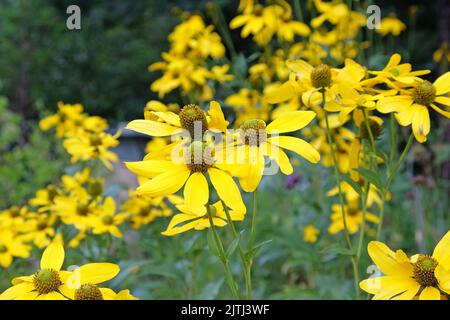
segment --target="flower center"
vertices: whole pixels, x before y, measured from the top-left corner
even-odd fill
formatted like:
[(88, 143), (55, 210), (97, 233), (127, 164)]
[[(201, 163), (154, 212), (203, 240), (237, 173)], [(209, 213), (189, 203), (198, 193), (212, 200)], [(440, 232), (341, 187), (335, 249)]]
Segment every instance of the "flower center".
[(330, 67), (326, 64), (322, 64), (313, 69), (311, 73), (311, 82), (314, 87), (317, 88), (329, 87), (331, 84), (331, 80), (332, 76)]
[(41, 231), (47, 228), (47, 223), (44, 221), (40, 221), (39, 223), (38, 221), (37, 227), (36, 225), (37, 230)]
[(89, 211), (88, 205), (84, 204), (78, 204), (77, 209), (77, 214), (81, 216), (87, 216)]
[(54, 198), (58, 195), (58, 193), (57, 189), (53, 186), (52, 187), (51, 185), (47, 187), (47, 191), (48, 197), (49, 202), (53, 202)]
[(102, 145), (102, 141), (101, 137), (97, 134), (92, 134), (90, 137), (90, 145), (96, 147)]
[(208, 169), (208, 168), (212, 167), (214, 161), (212, 152), (213, 150), (204, 143), (200, 141), (193, 141), (190, 146), (188, 151), (186, 155), (186, 163), (189, 169), (193, 172), (198, 172), (205, 173)]
[(245, 143), (246, 144), (252, 146), (258, 146), (263, 143), (267, 141), (267, 137), (266, 124), (263, 120), (257, 119), (251, 119), (243, 122), (240, 128), (241, 130), (241, 136)]
[(5, 253), (7, 251), (7, 247), (1, 244), (0, 245), (0, 253)]
[(18, 217), (20, 214), (20, 210), (17, 208), (11, 208), (10, 211), (10, 216), (13, 218)]
[(89, 184), (89, 191), (88, 191), (91, 196), (95, 198), (96, 197), (102, 195), (103, 191), (103, 189), (101, 181), (97, 180), (95, 180)]
[(108, 225), (112, 225), (114, 223), (114, 219), (113, 217), (109, 215), (104, 215), (106, 216), (103, 216), (102, 220), (103, 224)]
[(437, 286), (438, 282), (435, 276), (434, 272), (438, 264), (438, 262), (433, 258), (427, 255), (420, 255), (417, 261), (413, 265), (413, 269), (414, 279), (419, 282), (423, 286)]
[(33, 277), (33, 282), (36, 289), (40, 294), (46, 294), (53, 291), (56, 291), (62, 283), (60, 278), (58, 272), (52, 269), (44, 269), (35, 273)]
[(90, 284), (82, 284), (75, 292), (75, 300), (103, 300), (103, 297), (101, 292), (97, 286)]
[(433, 84), (428, 81), (423, 81), (415, 87), (412, 93), (412, 97), (415, 103), (422, 104), (420, 105), (428, 106), (435, 100), (436, 96), (436, 89)]
[(207, 129), (207, 120), (204, 112), (201, 108), (194, 104), (190, 104), (183, 107), (179, 114), (181, 126), (185, 129), (189, 131), (191, 138), (201, 139), (204, 133)]

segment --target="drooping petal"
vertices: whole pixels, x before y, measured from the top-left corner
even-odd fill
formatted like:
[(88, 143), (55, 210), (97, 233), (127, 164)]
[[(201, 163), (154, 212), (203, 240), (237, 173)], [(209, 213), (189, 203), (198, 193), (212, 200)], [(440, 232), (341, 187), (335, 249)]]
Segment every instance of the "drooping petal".
[(248, 170), (247, 175), (244, 176), (239, 178), (239, 181), (242, 188), (245, 192), (251, 192), (255, 191), (259, 184), (262, 178), (265, 164), (263, 163), (265, 162), (257, 161), (256, 162), (248, 165)]
[(280, 86), (276, 88), (272, 89), (266, 93), (264, 98), (267, 103), (271, 104), (275, 104), (283, 102), (289, 100), (295, 96), (295, 89), (292, 85), (290, 81), (287, 81)]
[(310, 123), (315, 117), (316, 113), (312, 111), (293, 111), (285, 114), (279, 117), (273, 121), (268, 125), (266, 129), (268, 133), (282, 133), (295, 131), (300, 129), (304, 127)]
[(208, 115), (210, 116), (210, 120), (208, 124), (208, 128), (217, 130), (221, 132), (225, 132), (229, 123), (227, 120), (226, 122), (223, 112), (219, 103), (215, 101), (211, 101), (210, 106), (210, 110), (209, 108)]
[(450, 119), (450, 112), (442, 110), (442, 109), (433, 104), (429, 105), (437, 112), (442, 115), (445, 116), (445, 117)]
[(180, 128), (175, 127), (171, 125), (161, 122), (150, 120), (134, 120), (129, 123), (125, 128), (144, 134), (157, 137), (169, 136), (176, 133), (176, 132), (180, 131)]
[(211, 182), (212, 183), (220, 198), (224, 201), (226, 205), (232, 209), (237, 210), (246, 210), (238, 187), (230, 175), (227, 173), (218, 169), (213, 168), (209, 168), (208, 171)]
[(307, 142), (299, 138), (294, 137), (290, 136), (279, 136), (277, 137), (272, 137), (268, 139), (269, 142), (276, 145), (280, 147), (294, 152), (298, 154), (312, 163), (316, 163), (320, 161), (320, 153), (311, 145)]
[(383, 113), (399, 112), (403, 111), (407, 109), (412, 105), (413, 101), (411, 97), (409, 96), (405, 96), (401, 95), (403, 96), (397, 96), (385, 97), (379, 100), (376, 105), (377, 110)]
[(414, 103), (413, 108), (413, 113), (414, 113), (412, 121), (412, 129), (415, 137), (418, 142), (422, 143), (427, 140), (427, 136), (430, 130), (430, 121), (428, 109), (425, 107)]
[(144, 183), (139, 187), (137, 188), (137, 192), (141, 194), (148, 195), (153, 197), (170, 195), (175, 193), (182, 188), (188, 178), (190, 174), (190, 170), (187, 167), (181, 170), (170, 171), (163, 173)]
[(184, 191), (184, 195), (185, 205), (191, 209), (191, 210), (196, 211), (200, 214), (204, 214), (206, 210), (205, 205), (209, 199), (209, 188), (208, 183), (204, 175), (199, 172), (194, 172), (188, 179), (185, 186)]
[(118, 265), (111, 263), (90, 263), (84, 265), (79, 268), (80, 276), (80, 280), (81, 284), (98, 284), (112, 279), (119, 273), (120, 269)]
[(267, 157), (268, 155), (272, 160), (276, 162), (280, 168), (281, 172), (286, 175), (289, 175), (293, 173), (293, 168), (291, 163), (290, 162), (289, 158), (283, 150), (275, 145), (271, 144), (272, 143), (267, 143), (268, 149)]
[(433, 287), (425, 287), (420, 294), (419, 299), (422, 300), (440, 300), (441, 296), (440, 291), (437, 289)]
[(21, 283), (13, 286), (6, 290), (1, 294), (0, 295), (0, 300), (13, 300), (20, 296), (29, 292), (35, 289), (33, 284), (29, 282), (23, 282)]

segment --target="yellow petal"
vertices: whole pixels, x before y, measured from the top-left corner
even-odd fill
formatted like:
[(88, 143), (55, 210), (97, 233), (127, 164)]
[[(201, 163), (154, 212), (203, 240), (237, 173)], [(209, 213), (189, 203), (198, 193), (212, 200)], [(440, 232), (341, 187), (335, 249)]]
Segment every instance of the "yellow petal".
[(436, 95), (442, 95), (450, 91), (450, 71), (447, 72), (439, 77), (434, 83), (434, 85), (436, 89)]
[(111, 263), (91, 263), (83, 265), (79, 268), (80, 276), (80, 284), (98, 284), (112, 279), (119, 273), (120, 269), (118, 265)]
[(23, 282), (21, 283), (13, 286), (6, 290), (1, 294), (0, 295), (0, 300), (13, 300), (19, 297), (20, 299), (20, 296), (29, 292), (35, 289), (33, 284), (28, 282)]
[(200, 214), (204, 214), (206, 210), (205, 205), (209, 199), (209, 188), (208, 183), (204, 175), (199, 172), (194, 172), (189, 178), (186, 183), (184, 190), (184, 195), (185, 203), (187, 207), (191, 208), (191, 210), (196, 211)]
[(222, 132), (225, 132), (229, 123), (230, 122), (226, 121), (222, 110), (219, 103), (215, 101), (211, 101), (210, 106), (210, 110), (209, 108), (208, 115), (210, 116), (210, 120), (208, 124), (208, 128), (211, 129), (215, 129)]
[(163, 173), (144, 183), (139, 187), (137, 189), (137, 193), (147, 195), (154, 197), (161, 196), (166, 196), (175, 193), (182, 188), (189, 176), (191, 172), (186, 168), (179, 170), (170, 171)]
[(433, 287), (425, 287), (420, 294), (419, 299), (422, 300), (440, 300), (441, 296), (440, 291), (437, 289)]
[(236, 210), (240, 210), (245, 212), (245, 206), (242, 199), (239, 189), (234, 181), (231, 176), (227, 173), (218, 169), (210, 168), (208, 171), (210, 178), (211, 182), (216, 190), (219, 197), (224, 201), (226, 205), (232, 209)]
[(313, 67), (310, 64), (303, 60), (287, 60), (286, 63), (287, 67), (292, 71), (301, 75), (303, 76), (301, 77), (309, 78), (312, 71), (313, 71)]
[(450, 269), (446, 269), (443, 265), (439, 264), (438, 265), (435, 270), (435, 276), (438, 281), (440, 289), (449, 294), (450, 294)]
[(273, 121), (268, 125), (266, 129), (268, 133), (282, 133), (295, 131), (300, 129), (304, 127), (310, 123), (315, 117), (316, 113), (312, 111), (293, 111), (282, 115)]
[(290, 136), (279, 136), (277, 137), (272, 137), (268, 139), (269, 142), (278, 146), (282, 148), (287, 149), (294, 152), (298, 154), (312, 163), (316, 163), (320, 161), (320, 155), (318, 151), (311, 145), (307, 142), (299, 138), (294, 137)]
[(425, 142), (427, 140), (427, 136), (430, 130), (430, 120), (428, 110), (426, 107), (417, 104), (413, 104), (413, 112), (412, 127), (414, 135), (417, 141), (421, 143)]
[(450, 231), (448, 231), (442, 238), (438, 243), (435, 248), (433, 254), (433, 258), (437, 260), (439, 264), (450, 270)]
[(140, 176), (149, 177), (153, 177), (157, 175), (168, 171), (172, 171), (177, 168), (181, 168), (181, 166), (173, 163), (173, 162), (165, 160), (144, 160), (146, 161), (125, 162), (126, 167), (132, 172)]
[(52, 269), (58, 271), (60, 270), (63, 264), (65, 254), (63, 244), (59, 241), (54, 241), (44, 250), (40, 263), (41, 269)]
[(450, 112), (442, 110), (442, 109), (433, 104), (429, 105), (436, 111), (440, 114), (450, 119)]
[(437, 103), (439, 103), (446, 106), (450, 106), (450, 97), (443, 96), (439, 96), (437, 97), (436, 97), (434, 101)]
[(290, 82), (291, 81), (287, 81), (280, 86), (276, 88), (272, 89), (265, 94), (264, 98), (265, 102), (269, 103), (270, 104), (275, 104), (283, 102), (289, 100), (295, 96), (295, 89)]
[(389, 275), (408, 275), (412, 274), (412, 267), (410, 264), (397, 262), (396, 257), (394, 252), (387, 247), (384, 243), (376, 241), (371, 241), (368, 245), (368, 252), (371, 258), (384, 274)]
[(158, 137), (169, 136), (175, 133), (181, 129), (165, 123), (156, 121), (148, 120), (135, 120), (127, 124), (126, 128), (140, 133)]
[(268, 156), (279, 165), (281, 172), (286, 175), (289, 175), (293, 173), (293, 168), (291, 163), (290, 162), (289, 158), (283, 150), (275, 145), (273, 145), (269, 143), (267, 143), (268, 149)]
[(172, 236), (180, 233), (185, 232), (191, 229), (195, 228), (195, 226), (199, 223), (197, 219), (196, 220), (185, 224), (179, 227), (174, 227), (170, 229), (169, 228), (160, 234), (167, 236)]
[(264, 162), (259, 161), (255, 161), (257, 162), (248, 165), (248, 170), (247, 175), (239, 178), (239, 181), (242, 188), (245, 192), (251, 192), (255, 191), (259, 184), (262, 178), (264, 169)]
[(413, 102), (412, 98), (409, 96), (394, 96), (390, 97), (386, 97), (379, 100), (376, 105), (377, 110), (382, 113), (400, 112), (405, 110), (409, 108)]

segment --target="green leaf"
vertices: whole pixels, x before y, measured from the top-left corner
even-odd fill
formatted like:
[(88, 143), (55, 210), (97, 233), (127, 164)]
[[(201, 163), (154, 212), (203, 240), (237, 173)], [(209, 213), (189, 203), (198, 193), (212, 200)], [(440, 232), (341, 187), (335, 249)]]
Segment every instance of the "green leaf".
[(238, 235), (231, 243), (226, 252), (226, 256), (229, 257), (233, 254), (237, 247), (240, 241), (242, 235), (244, 231), (243, 229)]
[(273, 241), (271, 240), (267, 240), (262, 242), (258, 244), (257, 244), (245, 254), (247, 260), (249, 260), (253, 259), (262, 247), (263, 246)]
[(350, 176), (346, 174), (342, 174), (341, 176), (344, 181), (351, 185), (351, 186), (357, 193), (361, 195), (363, 192), (360, 185), (353, 180)]
[(352, 169), (358, 172), (363, 176), (365, 180), (371, 183), (381, 190), (385, 187), (384, 186), (381, 179), (378, 174), (368, 169), (364, 168), (359, 168), (355, 169)]
[(355, 253), (354, 250), (351, 250), (347, 248), (343, 247), (329, 247), (331, 248), (327, 248), (321, 251), (321, 253), (331, 253), (343, 255), (348, 255), (352, 256), (356, 254)]

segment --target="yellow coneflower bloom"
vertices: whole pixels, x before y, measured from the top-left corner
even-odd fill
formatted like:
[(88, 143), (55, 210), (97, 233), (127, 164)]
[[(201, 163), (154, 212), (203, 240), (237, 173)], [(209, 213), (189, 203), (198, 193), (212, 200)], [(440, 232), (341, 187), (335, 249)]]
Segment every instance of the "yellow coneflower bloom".
[(450, 119), (450, 112), (444, 110), (437, 105), (440, 104), (447, 108), (450, 107), (450, 98), (445, 95), (450, 91), (450, 71), (442, 75), (433, 83), (423, 80), (415, 84), (414, 88), (406, 91), (402, 91), (399, 96), (385, 97), (380, 99), (377, 104), (377, 110), (383, 113), (388, 113), (395, 112), (396, 118), (400, 125), (405, 126), (411, 125), (416, 140), (421, 143), (425, 142), (430, 131), (430, 124), (429, 109), (430, 107), (443, 116)]
[[(166, 236), (172, 236), (192, 229), (201, 230), (211, 227), (211, 225), (206, 208), (200, 212), (193, 208), (191, 208), (185, 204), (176, 206), (181, 212), (181, 213), (174, 215), (167, 228), (162, 234)], [(211, 213), (214, 226), (221, 227), (225, 226), (228, 220), (221, 201), (219, 201), (209, 206), (210, 213)], [(232, 209), (228, 212), (232, 221), (242, 221), (245, 215), (245, 211), (234, 210)]]
[(255, 89), (241, 88), (238, 92), (229, 96), (225, 99), (225, 103), (233, 107), (236, 112), (236, 116), (235, 125), (238, 126), (242, 124), (245, 120), (252, 119), (260, 119), (265, 121), (269, 120), (270, 106), (268, 103), (264, 101), (262, 94)]
[[(344, 211), (346, 219), (347, 229), (350, 234), (354, 234), (358, 231), (363, 220), (363, 214), (362, 210), (358, 206), (358, 201), (356, 201), (344, 206)], [(344, 222), (342, 214), (342, 206), (339, 204), (333, 204), (332, 207), (331, 223), (327, 231), (331, 234), (336, 234), (343, 230), (344, 230)], [(366, 212), (366, 221), (377, 223), (379, 222), (379, 217), (369, 212)]]
[(85, 116), (83, 113), (83, 106), (80, 104), (65, 104), (62, 102), (58, 102), (58, 112), (55, 114), (46, 117), (40, 121), (39, 126), (41, 130), (46, 131), (50, 130), (51, 128), (56, 127), (56, 136), (61, 137), (65, 136), (67, 132), (73, 132), (79, 125)]
[(420, 254), (416, 254), (410, 258), (401, 250), (393, 251), (382, 242), (374, 241), (370, 242), (368, 246), (368, 253), (373, 261), (384, 275), (367, 279), (360, 282), (360, 287), (367, 292), (374, 295), (372, 299), (377, 300), (411, 300), (418, 296), (422, 300), (439, 300), (446, 294), (450, 294), (450, 232), (447, 232), (435, 247), (432, 256)]
[(281, 133), (287, 133), (299, 130), (303, 128), (311, 122), (315, 117), (316, 113), (312, 111), (292, 111), (284, 114), (267, 125), (264, 121), (257, 119), (246, 120), (240, 127), (240, 141), (237, 146), (238, 154), (243, 149), (249, 163), (248, 172), (245, 176), (240, 176), (240, 182), (243, 189), (248, 192), (254, 191), (257, 187), (262, 177), (265, 164), (264, 156), (268, 156), (278, 164), (282, 173), (289, 175), (293, 173), (293, 168), (286, 153), (282, 150), (285, 149), (294, 152), (313, 163), (317, 163), (320, 159), (320, 155), (314, 147), (304, 140), (296, 137), (289, 136), (277, 135)]
[(122, 237), (122, 233), (117, 226), (123, 224), (126, 219), (129, 216), (123, 213), (115, 214), (116, 208), (115, 202), (112, 197), (107, 197), (102, 204), (98, 206), (98, 210), (96, 215), (91, 217), (91, 224), (93, 234), (100, 234), (109, 233), (116, 237)]
[(81, 266), (68, 274), (66, 277), (67, 281), (59, 289), (64, 296), (72, 300), (115, 300), (116, 294), (109, 288), (98, 287), (97, 285), (110, 280), (116, 276), (119, 273), (120, 269), (118, 265), (110, 263), (90, 263)]
[(66, 283), (68, 273), (61, 270), (64, 260), (64, 250), (61, 238), (57, 237), (45, 250), (42, 255), (40, 263), (40, 270), (33, 275), (29, 276), (23, 276), (15, 278), (12, 281), (13, 286), (0, 294), (0, 300), (67, 300), (67, 298), (62, 295), (60, 291), (61, 287)]
[(63, 142), (63, 146), (72, 157), (71, 162), (86, 161), (93, 159), (99, 159), (108, 169), (112, 170), (112, 162), (117, 162), (118, 159), (116, 154), (108, 150), (110, 148), (116, 147), (119, 143), (117, 139), (120, 136), (121, 132), (120, 129), (114, 136), (105, 132), (95, 133), (91, 133), (86, 131), (80, 132), (75, 136), (68, 138)]
[(406, 29), (406, 25), (399, 19), (394, 16), (388, 16), (390, 17), (386, 17), (381, 20), (379, 25), (375, 30), (375, 31), (383, 36), (390, 34), (394, 36), (398, 36), (402, 31)]
[(29, 257), (29, 253), (31, 248), (23, 243), (22, 240), (15, 236), (11, 230), (8, 229), (0, 231), (0, 266), (4, 268), (8, 268), (12, 264), (14, 257), (27, 258)]
[(316, 242), (320, 233), (320, 232), (321, 231), (312, 225), (310, 224), (306, 226), (304, 230), (304, 241), (307, 242), (312, 243)]

